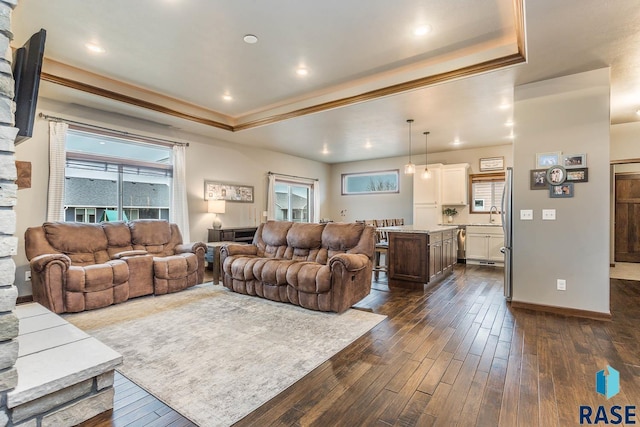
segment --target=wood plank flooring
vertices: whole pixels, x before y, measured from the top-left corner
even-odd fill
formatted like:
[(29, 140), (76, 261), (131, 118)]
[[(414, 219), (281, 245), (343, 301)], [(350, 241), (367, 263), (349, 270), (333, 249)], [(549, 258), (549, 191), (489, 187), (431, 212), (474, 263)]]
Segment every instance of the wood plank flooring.
[[(613, 320), (605, 322), (511, 308), (502, 295), (502, 270), (491, 267), (457, 265), (454, 275), (421, 291), (388, 289), (384, 280), (374, 283), (374, 291), (356, 307), (387, 315), (386, 320), (276, 397), (240, 421), (235, 426), (564, 426), (579, 424), (579, 405), (640, 405), (640, 282), (611, 279), (611, 304)], [(187, 426), (191, 423), (120, 375), (116, 383), (116, 404), (113, 412), (93, 418), (84, 426)], [(620, 372), (621, 392), (609, 400), (595, 393), (594, 374), (609, 364)]]

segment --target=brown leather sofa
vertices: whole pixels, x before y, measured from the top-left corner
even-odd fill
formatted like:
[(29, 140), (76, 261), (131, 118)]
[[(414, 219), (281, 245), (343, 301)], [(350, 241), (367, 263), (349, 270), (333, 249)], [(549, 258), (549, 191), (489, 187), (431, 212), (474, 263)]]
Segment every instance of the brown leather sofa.
[(251, 245), (226, 245), (221, 250), (221, 261), (223, 268), (223, 285), (236, 292), (263, 297), (274, 301), (289, 302), (312, 310), (343, 312), (370, 293), (372, 276), (372, 261), (375, 241), (374, 228), (361, 223), (340, 223), (314, 224), (270, 221), (259, 226)]
[(25, 248), (32, 274), (33, 299), (56, 313), (84, 311), (122, 302), (137, 296), (175, 292), (203, 282), (206, 246), (203, 242), (184, 244), (178, 226), (165, 220), (135, 220), (128, 222), (106, 222), (98, 224), (47, 222), (41, 226), (28, 228), (25, 233)]

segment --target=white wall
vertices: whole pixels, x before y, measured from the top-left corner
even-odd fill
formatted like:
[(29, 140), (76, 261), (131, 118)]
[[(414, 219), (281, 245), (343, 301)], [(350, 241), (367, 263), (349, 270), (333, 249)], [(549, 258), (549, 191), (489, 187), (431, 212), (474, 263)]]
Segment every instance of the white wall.
[[(412, 224), (413, 176), (405, 176), (403, 172), (404, 164), (408, 162), (408, 156), (335, 164), (331, 166), (330, 201), (329, 206), (331, 206), (330, 218), (337, 221), (350, 221), (370, 219), (399, 218), (404, 218), (406, 224)], [(341, 195), (341, 180), (342, 174), (384, 170), (398, 169), (400, 173), (400, 193), (396, 194), (372, 195)], [(505, 156), (505, 167), (513, 165), (513, 155), (512, 144), (475, 149), (461, 149), (452, 151), (429, 154), (427, 159), (429, 163), (453, 164), (458, 163), (470, 163), (470, 174), (479, 173), (479, 158)], [(454, 223), (484, 223), (489, 221), (489, 214), (469, 214), (468, 207), (461, 208), (457, 205), (458, 215), (454, 218)], [(414, 155), (412, 160), (417, 164), (424, 164), (424, 155)], [(346, 210), (345, 216), (341, 218), (340, 211)]]
[[(514, 120), (517, 126), (514, 147), (514, 160), (513, 301), (605, 313), (609, 313), (609, 195), (610, 191), (609, 142), (609, 97), (610, 90), (609, 69), (601, 69), (588, 72), (515, 87)], [(561, 151), (565, 154), (586, 153), (589, 172), (589, 183), (575, 183), (575, 197), (566, 199), (550, 198), (547, 190), (530, 190), (529, 171), (535, 168), (535, 153)], [(556, 209), (556, 221), (541, 221), (541, 209)], [(520, 209), (534, 209), (534, 221), (520, 221), (519, 216)], [(566, 279), (567, 291), (557, 291), (556, 279)]]
[[(184, 133), (147, 122), (85, 108), (69, 106), (41, 98), (38, 102), (38, 111), (46, 114), (144, 135), (191, 143), (187, 151), (187, 184), (191, 241), (207, 241), (207, 229), (211, 226), (213, 215), (207, 213), (203, 194), (205, 179), (255, 186), (254, 203), (226, 203), (226, 214), (220, 214), (224, 226), (247, 226), (259, 223), (261, 212), (266, 209), (267, 171), (285, 174), (316, 178), (320, 180), (321, 217), (330, 215), (329, 196), (330, 165), (292, 156), (211, 139), (197, 135)], [(32, 188), (19, 190), (16, 211), (18, 217), (16, 234), (20, 237), (18, 255), (14, 258), (17, 266), (16, 281), (20, 295), (31, 295), (30, 283), (24, 281), (24, 272), (29, 268), (24, 249), (24, 232), (28, 227), (41, 225), (46, 219), (48, 176), (48, 120), (37, 118), (33, 137), (16, 146), (16, 160), (32, 162)]]
[(612, 125), (610, 129), (611, 131), (611, 142), (610, 155), (611, 161), (635, 159), (640, 159), (640, 121), (635, 122)]

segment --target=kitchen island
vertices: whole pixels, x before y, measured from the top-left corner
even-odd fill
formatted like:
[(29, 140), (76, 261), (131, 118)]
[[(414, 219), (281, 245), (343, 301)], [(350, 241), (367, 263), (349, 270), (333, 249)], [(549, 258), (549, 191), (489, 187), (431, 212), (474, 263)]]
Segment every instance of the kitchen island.
[(388, 264), (389, 286), (416, 289), (421, 289), (425, 284), (437, 281), (451, 273), (457, 260), (456, 254), (455, 233), (458, 226), (436, 226), (429, 229), (418, 228), (411, 225), (401, 226), (383, 227), (379, 228), (387, 232), (389, 244), (388, 255)]

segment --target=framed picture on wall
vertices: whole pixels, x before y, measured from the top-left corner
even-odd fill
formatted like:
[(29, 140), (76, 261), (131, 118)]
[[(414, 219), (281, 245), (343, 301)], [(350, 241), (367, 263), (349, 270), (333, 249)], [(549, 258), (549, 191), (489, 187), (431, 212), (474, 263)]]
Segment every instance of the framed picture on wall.
[(562, 184), (566, 180), (566, 176), (567, 172), (566, 172), (565, 168), (559, 165), (555, 165), (547, 169), (546, 174), (546, 180), (549, 184), (553, 185), (557, 185)]
[(204, 186), (204, 200), (223, 200), (231, 202), (253, 203), (254, 199), (254, 187), (252, 186), (231, 184), (209, 181), (205, 181)]
[(480, 171), (489, 171), (504, 170), (504, 156), (499, 156), (501, 157), (480, 158), (480, 162), (479, 167), (480, 165)]
[(530, 179), (530, 189), (533, 190), (548, 189), (548, 183), (546, 177), (547, 169), (535, 169), (531, 170)]
[(586, 154), (571, 154), (563, 156), (562, 163), (561, 163), (566, 169), (573, 168), (586, 168)]
[(570, 198), (574, 196), (574, 184), (566, 182), (560, 185), (554, 185), (550, 186), (550, 198)]
[(576, 168), (572, 169), (567, 169), (567, 174), (566, 181), (575, 182), (588, 182), (588, 168)]
[(561, 161), (561, 152), (549, 152), (545, 153), (536, 153), (536, 168), (547, 168), (554, 165), (559, 165)]

